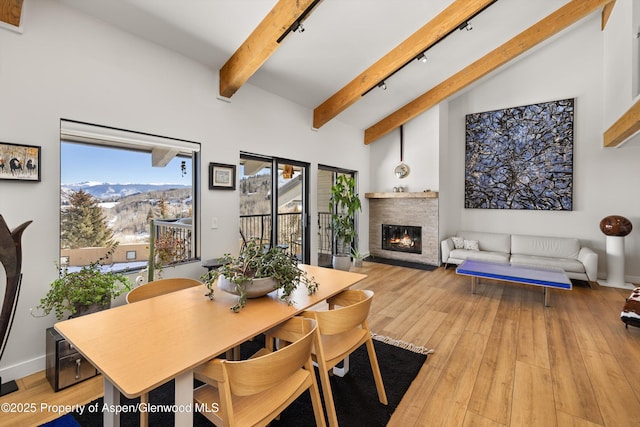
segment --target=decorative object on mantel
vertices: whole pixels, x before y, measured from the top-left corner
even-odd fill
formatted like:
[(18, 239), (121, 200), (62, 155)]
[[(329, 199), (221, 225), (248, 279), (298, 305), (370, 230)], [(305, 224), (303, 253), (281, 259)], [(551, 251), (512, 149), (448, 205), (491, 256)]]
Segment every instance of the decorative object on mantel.
[(467, 115), (465, 129), (466, 138), (465, 167), (465, 208), (488, 209), (565, 210), (572, 210), (574, 118), (574, 99), (561, 100)]
[(624, 237), (628, 235), (632, 230), (632, 225), (629, 219), (618, 215), (611, 215), (602, 219), (600, 223), (600, 229), (606, 236), (607, 270), (607, 277), (606, 281), (599, 281), (600, 284), (607, 286), (619, 287), (633, 289), (633, 285), (624, 281), (624, 271), (625, 265), (624, 254), (625, 250), (624, 245)]
[[(6, 278), (6, 287), (0, 315), (0, 358), (1, 359), (7, 343), (18, 300), (22, 276), (21, 269), (22, 256), (21, 237), (26, 227), (33, 221), (27, 221), (10, 231), (2, 215), (0, 215), (0, 262), (5, 270)], [(1, 377), (0, 380), (0, 397), (18, 389), (16, 382), (12, 380), (3, 385)]]
[(400, 132), (400, 164), (395, 167), (394, 172), (397, 178), (402, 179), (406, 178), (410, 174), (410, 169), (408, 165), (403, 162), (404, 135), (403, 134), (403, 125), (399, 126)]

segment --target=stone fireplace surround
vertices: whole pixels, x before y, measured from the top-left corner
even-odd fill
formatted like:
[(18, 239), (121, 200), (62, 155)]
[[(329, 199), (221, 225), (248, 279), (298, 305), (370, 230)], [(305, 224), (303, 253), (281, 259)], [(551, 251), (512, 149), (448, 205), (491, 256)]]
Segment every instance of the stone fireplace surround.
[[(438, 218), (438, 192), (399, 192), (397, 193), (366, 193), (365, 198), (369, 200), (369, 251), (373, 257), (426, 264), (435, 266), (439, 265)], [(392, 251), (382, 249), (382, 224), (418, 226), (422, 227), (422, 253), (418, 254)]]

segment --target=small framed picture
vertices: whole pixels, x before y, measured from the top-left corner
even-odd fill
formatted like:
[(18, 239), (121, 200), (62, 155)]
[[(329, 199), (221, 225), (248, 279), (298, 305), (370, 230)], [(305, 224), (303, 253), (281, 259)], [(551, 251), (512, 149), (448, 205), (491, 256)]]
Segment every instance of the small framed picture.
[(235, 190), (236, 186), (236, 166), (234, 165), (214, 163), (209, 163), (209, 189)]
[(41, 182), (40, 164), (41, 147), (37, 146), (23, 145), (0, 142), (0, 180), (11, 180)]

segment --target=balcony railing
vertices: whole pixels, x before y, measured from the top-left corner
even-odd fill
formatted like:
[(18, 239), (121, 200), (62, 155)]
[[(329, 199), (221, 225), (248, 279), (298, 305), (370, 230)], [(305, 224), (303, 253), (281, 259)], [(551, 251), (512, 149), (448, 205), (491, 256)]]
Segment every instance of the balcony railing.
[(328, 212), (319, 212), (318, 217), (318, 251), (319, 255), (330, 255), (334, 252), (332, 250), (333, 240), (333, 236), (331, 228), (331, 214)]
[[(301, 257), (302, 243), (302, 215), (299, 213), (282, 213), (277, 215), (278, 221), (278, 238), (276, 244), (284, 249), (293, 256)], [(240, 215), (240, 229), (243, 235), (247, 239), (258, 239), (264, 243), (269, 245), (272, 227), (270, 214), (256, 214), (252, 215)], [(319, 253), (328, 254), (332, 253), (331, 241), (330, 218), (330, 213), (321, 213), (318, 215), (319, 237)]]
[(155, 255), (156, 261), (163, 266), (171, 265), (190, 260), (193, 256), (193, 227), (189, 219), (165, 220), (153, 220), (152, 233), (150, 240), (153, 244), (151, 249)]

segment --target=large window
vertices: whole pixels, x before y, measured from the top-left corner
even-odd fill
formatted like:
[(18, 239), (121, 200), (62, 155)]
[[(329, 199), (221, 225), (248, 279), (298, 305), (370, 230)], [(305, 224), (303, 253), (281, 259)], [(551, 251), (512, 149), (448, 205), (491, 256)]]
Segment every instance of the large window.
[(198, 193), (197, 186), (199, 144), (186, 141), (63, 120), (61, 126), (60, 263), (70, 269), (78, 268), (104, 257), (109, 250), (115, 246), (107, 262), (115, 270), (138, 270), (146, 267), (152, 257), (155, 267), (161, 268), (197, 258), (196, 221)]

